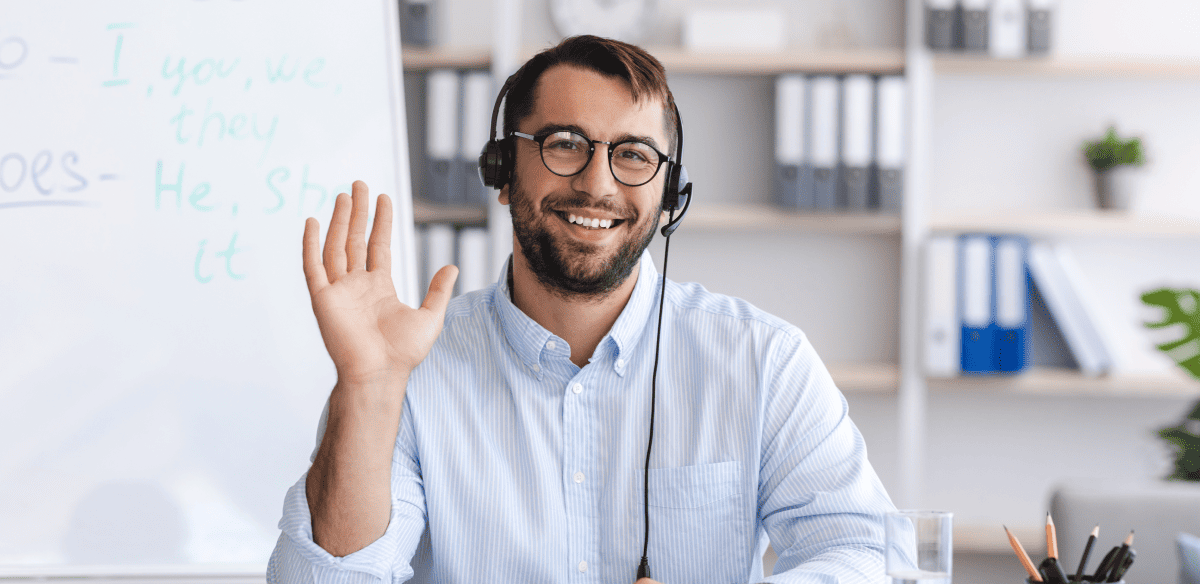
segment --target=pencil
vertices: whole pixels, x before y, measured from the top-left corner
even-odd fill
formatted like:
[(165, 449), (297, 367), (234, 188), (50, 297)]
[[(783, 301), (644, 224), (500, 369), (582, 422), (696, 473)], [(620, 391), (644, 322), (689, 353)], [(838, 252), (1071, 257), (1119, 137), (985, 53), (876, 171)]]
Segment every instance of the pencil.
[(1084, 549), (1082, 557), (1074, 580), (1081, 583), (1088, 558), (1093, 548), (1098, 535), (1098, 525), (1096, 525), (1090, 534)]
[(1015, 536), (1004, 526), (1005, 532), (1014, 551), (1029, 575), (1030, 579), (1035, 582), (1043, 582), (1042, 578), (1034, 566), (1031, 560)]
[(1049, 512), (1047, 512), (1046, 519), (1046, 536), (1047, 556), (1053, 558), (1058, 559), (1058, 551), (1056, 533), (1055, 527), (1051, 516)]

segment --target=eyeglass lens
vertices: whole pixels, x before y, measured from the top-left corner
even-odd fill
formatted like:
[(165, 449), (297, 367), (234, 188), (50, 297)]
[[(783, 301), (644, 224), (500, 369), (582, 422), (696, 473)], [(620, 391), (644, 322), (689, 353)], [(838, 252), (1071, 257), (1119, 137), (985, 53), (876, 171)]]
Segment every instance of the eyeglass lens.
[[(610, 166), (615, 178), (628, 186), (639, 186), (648, 182), (655, 176), (660, 165), (659, 154), (647, 144), (635, 141), (625, 141), (610, 146)], [(563, 131), (548, 135), (541, 146), (541, 154), (545, 165), (552, 172), (561, 176), (571, 176), (583, 170), (590, 158), (590, 144), (587, 138), (577, 133)]]

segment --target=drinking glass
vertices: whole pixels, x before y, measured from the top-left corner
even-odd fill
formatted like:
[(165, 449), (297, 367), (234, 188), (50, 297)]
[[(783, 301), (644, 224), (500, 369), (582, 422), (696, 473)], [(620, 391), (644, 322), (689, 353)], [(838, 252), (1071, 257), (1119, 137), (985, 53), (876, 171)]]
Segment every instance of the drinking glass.
[(952, 513), (943, 511), (911, 510), (901, 510), (887, 514), (885, 519), (886, 537), (886, 570), (892, 584), (950, 584), (952, 572), (953, 538), (952, 529)]

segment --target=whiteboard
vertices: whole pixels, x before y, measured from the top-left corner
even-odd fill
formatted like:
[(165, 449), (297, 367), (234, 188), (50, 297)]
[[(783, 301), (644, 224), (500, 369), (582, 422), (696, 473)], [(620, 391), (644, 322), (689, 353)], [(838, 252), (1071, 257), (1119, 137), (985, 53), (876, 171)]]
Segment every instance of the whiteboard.
[(0, 331), (0, 570), (62, 566), (264, 566), (277, 536), (284, 493), (307, 468), (317, 420), (336, 377), (312, 315), (300, 261), (304, 217), (316, 216), (326, 228), (335, 196), (357, 178), (395, 200), (394, 277), (404, 302), (415, 298), (411, 198), (395, 1), (303, 2), (288, 0), (113, 0), (104, 2), (0, 0)]

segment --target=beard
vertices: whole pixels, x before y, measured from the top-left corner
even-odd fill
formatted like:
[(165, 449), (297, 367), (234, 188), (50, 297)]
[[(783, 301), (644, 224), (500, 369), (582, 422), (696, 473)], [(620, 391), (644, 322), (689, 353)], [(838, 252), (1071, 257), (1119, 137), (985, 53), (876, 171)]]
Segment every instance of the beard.
[[(608, 199), (594, 199), (583, 193), (549, 194), (536, 210), (514, 175), (510, 188), (510, 209), (514, 233), (522, 253), (539, 282), (553, 293), (565, 298), (599, 300), (625, 282), (652, 240), (661, 216), (661, 199), (655, 212), (641, 219), (633, 205), (621, 206)], [(628, 235), (609, 257), (602, 257), (602, 246), (571, 239), (559, 239), (549, 230), (549, 221), (561, 221), (553, 208), (573, 208), (602, 210), (627, 219), (619, 227), (628, 227)]]

